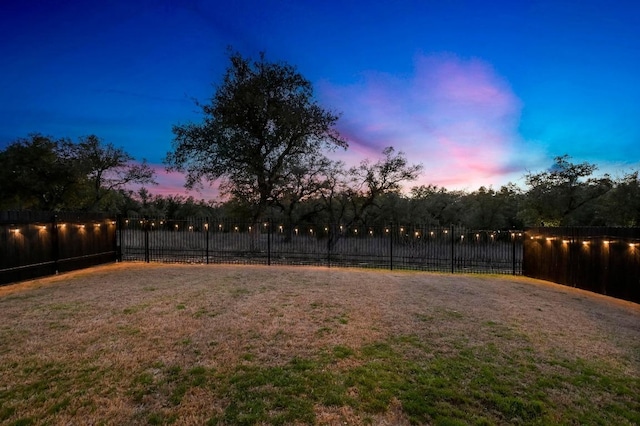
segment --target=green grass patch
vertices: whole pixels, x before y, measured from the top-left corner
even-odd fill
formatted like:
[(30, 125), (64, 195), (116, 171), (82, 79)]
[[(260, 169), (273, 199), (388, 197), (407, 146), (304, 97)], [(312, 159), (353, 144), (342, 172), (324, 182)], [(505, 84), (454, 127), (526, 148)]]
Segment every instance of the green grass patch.
[[(494, 345), (471, 347), (445, 353), (414, 336), (408, 335), (371, 343), (356, 349), (341, 345), (334, 346), (310, 358), (295, 357), (285, 364), (278, 366), (256, 365), (251, 354), (241, 357), (249, 362), (221, 371), (197, 365), (187, 369), (177, 365), (154, 364), (133, 375), (126, 395), (142, 407), (159, 399), (164, 411), (142, 411), (148, 424), (168, 424), (176, 419), (176, 410), (190, 389), (200, 387), (228, 401), (222, 413), (211, 418), (210, 422), (236, 425), (309, 423), (317, 422), (315, 407), (349, 407), (364, 418), (384, 414), (396, 399), (405, 418), (416, 424), (542, 424), (559, 423), (604, 424), (639, 424), (640, 403), (637, 398), (640, 391), (640, 380), (627, 376), (612, 365), (556, 356), (535, 358), (528, 351), (506, 354)], [(64, 363), (41, 363), (35, 358), (22, 363), (3, 367), (3, 372), (22, 376), (21, 385), (0, 389), (0, 421), (9, 424), (28, 421), (40, 423), (60, 413), (77, 408), (84, 395), (93, 392), (105, 372), (94, 366), (74, 370)], [(43, 407), (39, 416), (21, 417), (19, 406), (25, 399)], [(563, 402), (553, 401), (555, 392), (564, 394)], [(350, 359), (347, 368), (338, 361)]]

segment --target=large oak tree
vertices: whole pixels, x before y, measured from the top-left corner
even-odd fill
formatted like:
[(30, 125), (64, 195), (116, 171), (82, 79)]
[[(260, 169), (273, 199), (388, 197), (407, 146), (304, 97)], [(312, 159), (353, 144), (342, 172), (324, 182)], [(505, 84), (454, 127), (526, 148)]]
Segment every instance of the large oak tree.
[(165, 162), (169, 171), (186, 172), (186, 188), (193, 188), (203, 181), (218, 182), (222, 194), (230, 195), (253, 205), (253, 220), (258, 222), (269, 205), (274, 205), (277, 198), (291, 182), (300, 166), (316, 159), (323, 150), (348, 146), (334, 128), (339, 115), (324, 109), (314, 100), (312, 84), (292, 66), (285, 63), (267, 61), (262, 53), (256, 61), (231, 51), (229, 65), (221, 83), (208, 103), (200, 105), (204, 117), (201, 123), (180, 124), (173, 127), (174, 138), (172, 151), (168, 153)]

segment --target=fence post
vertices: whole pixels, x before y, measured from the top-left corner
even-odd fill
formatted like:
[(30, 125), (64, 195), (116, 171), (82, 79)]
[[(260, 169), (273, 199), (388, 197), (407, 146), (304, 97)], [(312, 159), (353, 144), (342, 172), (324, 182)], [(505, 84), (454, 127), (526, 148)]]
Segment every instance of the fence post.
[(390, 223), (389, 231), (390, 243), (389, 241), (390, 261), (390, 270), (393, 270), (393, 238), (394, 234), (393, 227), (393, 222)]
[(116, 238), (116, 244), (117, 260), (122, 263), (123, 239), (122, 218), (122, 214), (118, 214), (116, 218), (116, 230), (118, 238)]
[(272, 234), (271, 236), (272, 230), (272, 223), (271, 218), (268, 218), (267, 223), (268, 228), (267, 243), (267, 265), (270, 266), (271, 264), (271, 240)]
[(516, 276), (516, 235), (515, 231), (513, 232), (512, 233), (512, 275)]
[(54, 274), (58, 275), (59, 269), (59, 245), (58, 222), (58, 216), (53, 214), (51, 221), (52, 221), (51, 242), (52, 255), (53, 265)]
[(144, 217), (143, 220), (144, 237), (145, 241), (145, 262), (148, 263), (150, 262), (149, 243), (149, 237), (148, 222), (147, 217)]
[(454, 255), (455, 251), (454, 246), (455, 239), (454, 234), (454, 225), (452, 224), (450, 225), (451, 243), (451, 272), (453, 275), (454, 271)]
[(334, 225), (330, 222), (328, 226), (327, 247), (327, 267), (330, 268), (331, 266), (331, 242), (333, 233), (333, 229)]
[(209, 221), (209, 217), (205, 217), (205, 228), (206, 248), (206, 264), (209, 264), (209, 230), (210, 226)]

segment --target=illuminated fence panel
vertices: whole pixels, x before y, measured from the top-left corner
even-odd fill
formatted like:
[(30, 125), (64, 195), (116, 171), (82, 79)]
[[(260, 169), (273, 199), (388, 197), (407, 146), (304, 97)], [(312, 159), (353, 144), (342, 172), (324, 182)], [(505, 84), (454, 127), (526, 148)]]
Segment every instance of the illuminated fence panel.
[(522, 265), (522, 231), (473, 231), (460, 227), (390, 226), (296, 225), (268, 221), (252, 224), (243, 222), (197, 218), (180, 221), (168, 221), (157, 219), (128, 218), (120, 220), (119, 235), (123, 260), (204, 263), (280, 264), (297, 265), (346, 266), (393, 269), (406, 269), (459, 272), (520, 274)]
[(0, 284), (8, 283), (72, 270), (115, 261), (117, 257), (116, 235), (116, 222), (100, 214), (74, 213), (63, 213), (53, 214), (46, 212), (0, 212)]
[(557, 283), (640, 303), (640, 228), (614, 228), (596, 227), (548, 228), (530, 228), (525, 232), (523, 274), (530, 277), (543, 279)]

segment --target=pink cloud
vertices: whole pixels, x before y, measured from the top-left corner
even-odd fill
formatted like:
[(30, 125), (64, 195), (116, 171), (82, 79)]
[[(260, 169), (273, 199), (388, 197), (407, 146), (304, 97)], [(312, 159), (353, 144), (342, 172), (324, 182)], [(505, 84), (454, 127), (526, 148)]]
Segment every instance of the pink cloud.
[(390, 145), (405, 152), (411, 162), (424, 164), (425, 168), (420, 181), (411, 185), (428, 183), (450, 187), (476, 189), (481, 185), (498, 185), (520, 178), (531, 161), (522, 155), (524, 142), (518, 133), (522, 103), (511, 89), (507, 81), (497, 74), (490, 64), (479, 59), (465, 60), (453, 55), (419, 56), (415, 60), (413, 74), (403, 77), (375, 72), (366, 72), (360, 82), (346, 86), (339, 86), (324, 82), (319, 87), (322, 101), (343, 113), (338, 129), (350, 142), (349, 154), (340, 157), (355, 164), (361, 160), (364, 154), (372, 158), (380, 153), (384, 147)]

